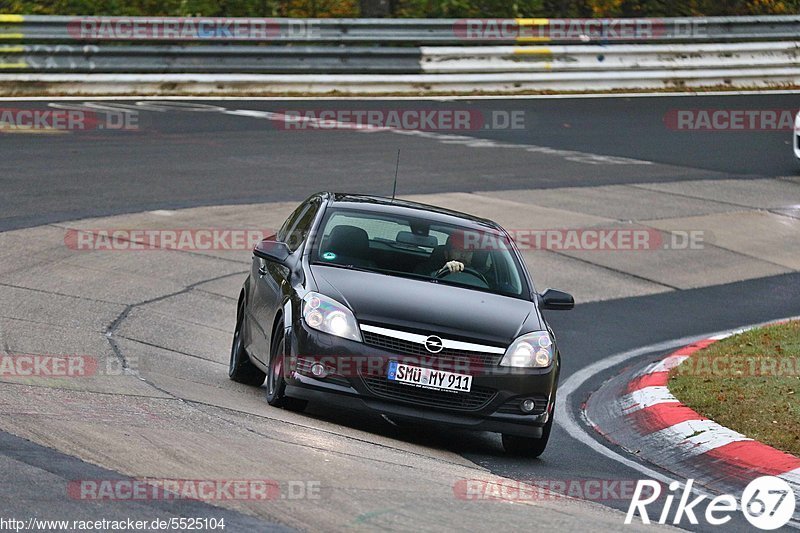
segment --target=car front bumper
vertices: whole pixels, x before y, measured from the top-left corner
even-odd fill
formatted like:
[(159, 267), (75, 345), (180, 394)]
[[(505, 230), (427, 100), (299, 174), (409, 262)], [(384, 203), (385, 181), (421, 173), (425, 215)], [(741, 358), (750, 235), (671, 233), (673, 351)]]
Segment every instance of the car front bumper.
[[(452, 426), (470, 430), (498, 432), (515, 436), (541, 437), (543, 427), (552, 416), (558, 373), (558, 362), (545, 369), (511, 369), (503, 367), (457, 366), (451, 368), (438, 366), (435, 355), (410, 358), (362, 343), (332, 336), (309, 329), (301, 320), (294, 324), (288, 337), (290, 349), (286, 378), (288, 396), (310, 400), (320, 400), (339, 407), (385, 414), (391, 418)], [(472, 393), (461, 393), (432, 391), (387, 381), (385, 372), (389, 361), (399, 360), (418, 366), (433, 367), (473, 375)], [(532, 414), (524, 414), (517, 406), (526, 398), (534, 399), (536, 406)], [(324, 377), (315, 377), (309, 369), (313, 362), (323, 364), (329, 374)]]

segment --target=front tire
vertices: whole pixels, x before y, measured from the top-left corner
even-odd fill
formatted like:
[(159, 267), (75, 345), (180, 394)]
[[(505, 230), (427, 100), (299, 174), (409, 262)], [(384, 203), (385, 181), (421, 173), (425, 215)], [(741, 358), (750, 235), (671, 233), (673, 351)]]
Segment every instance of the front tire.
[(285, 396), (286, 382), (284, 376), (284, 372), (286, 356), (286, 350), (285, 335), (283, 323), (280, 323), (276, 329), (273, 338), (267, 383), (267, 400), (268, 404), (274, 407), (281, 407), (295, 411), (301, 411), (305, 409), (308, 401), (292, 398)]
[(537, 458), (545, 451), (549, 438), (553, 422), (552, 412), (543, 429), (542, 437), (538, 438), (517, 436), (504, 434), (502, 436), (502, 441), (504, 449), (508, 454), (518, 456), (532, 458)]
[(243, 345), (242, 335), (243, 311), (240, 309), (238, 316), (232, 344), (229, 366), (229, 378), (234, 381), (248, 385), (260, 387), (264, 382), (266, 378), (266, 374), (254, 365), (251, 361)]

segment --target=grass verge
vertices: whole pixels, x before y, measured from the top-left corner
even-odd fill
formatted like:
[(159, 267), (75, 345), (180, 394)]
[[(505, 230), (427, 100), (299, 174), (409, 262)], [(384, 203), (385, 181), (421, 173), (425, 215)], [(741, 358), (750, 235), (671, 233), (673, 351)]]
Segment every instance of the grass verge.
[(669, 389), (680, 401), (702, 415), (749, 437), (800, 457), (800, 320), (754, 329), (719, 341), (695, 353), (670, 373)]

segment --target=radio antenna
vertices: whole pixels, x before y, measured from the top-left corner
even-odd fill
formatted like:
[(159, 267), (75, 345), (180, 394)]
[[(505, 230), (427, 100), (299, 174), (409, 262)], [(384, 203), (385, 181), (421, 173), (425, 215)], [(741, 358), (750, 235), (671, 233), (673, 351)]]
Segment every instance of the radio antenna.
[(397, 181), (399, 167), (400, 153), (400, 149), (398, 149), (397, 154), (396, 168), (395, 172), (393, 190), (392, 198), (392, 202), (394, 201), (396, 193)]

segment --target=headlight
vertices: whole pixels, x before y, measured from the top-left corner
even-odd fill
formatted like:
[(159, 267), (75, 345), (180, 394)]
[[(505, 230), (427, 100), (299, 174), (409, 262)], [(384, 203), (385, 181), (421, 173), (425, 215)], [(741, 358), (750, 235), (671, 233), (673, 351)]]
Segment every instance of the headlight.
[(307, 325), (312, 328), (329, 334), (361, 342), (361, 337), (355, 317), (347, 307), (333, 299), (314, 292), (309, 292), (304, 298), (303, 317)]
[(544, 368), (549, 366), (552, 362), (554, 358), (554, 350), (552, 340), (548, 332), (544, 331), (537, 331), (520, 336), (509, 346), (500, 364), (502, 366), (524, 368)]

